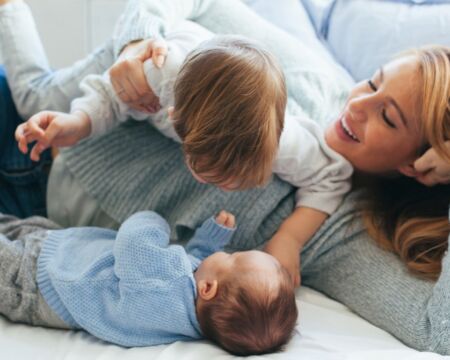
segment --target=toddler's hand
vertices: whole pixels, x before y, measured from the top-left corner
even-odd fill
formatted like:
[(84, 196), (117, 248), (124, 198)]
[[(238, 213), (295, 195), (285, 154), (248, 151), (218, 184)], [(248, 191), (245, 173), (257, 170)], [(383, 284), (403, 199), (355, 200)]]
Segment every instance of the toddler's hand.
[(265, 246), (264, 251), (265, 251), (275, 257), (280, 263), (290, 274), (293, 282), (296, 287), (300, 285), (300, 254), (301, 250), (295, 239), (289, 239), (285, 234), (281, 233), (276, 233), (272, 238)]
[(217, 224), (224, 226), (224, 227), (233, 228), (235, 227), (235, 219), (234, 215), (226, 211), (222, 210), (216, 217), (215, 220)]
[[(449, 161), (438, 156), (435, 150), (431, 148), (421, 157), (414, 163), (415, 170), (422, 174), (416, 177), (416, 179), (423, 184), (428, 186), (432, 186), (438, 184), (450, 184), (450, 163)], [(450, 149), (450, 141), (447, 141), (446, 144), (447, 148)]]
[(91, 130), (91, 125), (90, 120), (87, 115), (81, 112), (76, 112), (75, 114), (71, 114), (49, 111), (43, 111), (33, 116), (27, 121), (18, 126), (15, 132), (15, 137), (18, 143), (19, 150), (25, 154), (28, 152), (28, 143), (36, 142), (31, 151), (30, 158), (34, 161), (39, 161), (41, 152), (52, 146), (62, 147), (75, 145), (78, 141), (90, 134)]

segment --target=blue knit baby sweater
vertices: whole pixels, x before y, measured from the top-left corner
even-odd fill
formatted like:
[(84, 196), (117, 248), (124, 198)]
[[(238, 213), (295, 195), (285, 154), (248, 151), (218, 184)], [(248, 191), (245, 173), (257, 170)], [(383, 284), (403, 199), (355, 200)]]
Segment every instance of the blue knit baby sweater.
[(169, 245), (169, 226), (163, 218), (154, 212), (147, 211), (134, 214), (122, 224), (118, 231), (92, 227), (50, 231), (43, 245), (38, 261), (37, 279), (41, 293), (52, 310), (71, 327), (83, 329), (103, 340), (125, 346), (146, 346), (169, 343), (179, 340), (197, 339), (202, 337), (196, 314), (196, 285), (193, 273), (205, 257), (222, 248), (231, 238), (233, 230), (217, 224), (213, 218), (208, 219), (195, 233), (185, 249), (179, 245)]

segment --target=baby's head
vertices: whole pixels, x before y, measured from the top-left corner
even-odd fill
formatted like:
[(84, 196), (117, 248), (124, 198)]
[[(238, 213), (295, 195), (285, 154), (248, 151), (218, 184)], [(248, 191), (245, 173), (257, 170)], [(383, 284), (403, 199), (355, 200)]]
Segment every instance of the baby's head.
[(229, 254), (222, 252), (215, 253), (204, 260), (195, 273), (198, 293), (196, 308), (200, 326), (204, 336), (235, 355), (242, 355), (263, 354), (279, 351), (290, 339), (296, 324), (298, 313), (295, 300), (294, 286), (288, 273), (273, 256), (263, 252), (254, 250)]
[(228, 190), (246, 189), (264, 185), (270, 179), (272, 167), (283, 126), (287, 95), (283, 72), (274, 57), (258, 43), (242, 37), (234, 36), (217, 36), (203, 43), (188, 55), (177, 77), (174, 90), (174, 109), (171, 115), (174, 121), (174, 127), (182, 142), (187, 163), (197, 180), (213, 184)]

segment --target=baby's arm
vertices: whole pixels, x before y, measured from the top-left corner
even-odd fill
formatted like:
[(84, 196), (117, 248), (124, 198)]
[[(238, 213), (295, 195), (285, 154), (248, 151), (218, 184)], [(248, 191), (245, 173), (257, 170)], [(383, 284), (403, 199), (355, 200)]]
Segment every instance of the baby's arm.
[(342, 200), (344, 195), (350, 190), (351, 165), (339, 155), (335, 153), (326, 145), (323, 135), (323, 130), (311, 121), (286, 116), (285, 125), (280, 141), (279, 149), (273, 170), (279, 177), (297, 187), (297, 207), (293, 214), (285, 220), (279, 229), (266, 246), (266, 250), (277, 258), (289, 271), (296, 284), (300, 285), (299, 265), (301, 249), (319, 228), (330, 214), (334, 212)]
[(196, 230), (194, 235), (186, 246), (186, 251), (191, 255), (200, 260), (202, 260), (213, 253), (223, 249), (225, 245), (227, 245), (231, 238), (235, 230), (235, 219), (233, 215), (225, 211), (221, 211), (215, 218), (210, 218), (203, 223), (201, 227)]
[(159, 276), (164, 272), (164, 268), (168, 268), (173, 266), (173, 264), (164, 262), (155, 263), (156, 259), (167, 257), (171, 253), (179, 252), (183, 255), (184, 251), (181, 247), (169, 249), (170, 231), (169, 224), (159, 215), (152, 211), (142, 211), (132, 215), (128, 219), (123, 222), (118, 231), (113, 247), (113, 253), (115, 260), (114, 269), (117, 276), (122, 280), (128, 280), (145, 273), (148, 278)]

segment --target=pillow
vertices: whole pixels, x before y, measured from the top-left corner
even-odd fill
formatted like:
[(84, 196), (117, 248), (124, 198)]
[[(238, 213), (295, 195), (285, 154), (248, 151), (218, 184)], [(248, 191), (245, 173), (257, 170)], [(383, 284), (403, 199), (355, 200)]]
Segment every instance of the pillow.
[(334, 56), (350, 73), (357, 82), (370, 77), (377, 68), (388, 61), (396, 54), (410, 48), (430, 44), (438, 44), (450, 46), (450, 0), (402, 0), (398, 1), (388, 0), (381, 1), (377, 0), (302, 0), (314, 21), (315, 28), (324, 38)]
[(315, 52), (319, 54), (324, 59), (334, 64), (336, 71), (344, 78), (352, 84), (353, 80), (346, 70), (336, 61), (322, 41), (318, 38), (315, 27), (311, 21), (308, 13), (305, 9), (300, 0), (284, 0), (280, 1), (266, 0), (243, 0), (244, 3), (255, 11), (259, 15), (270, 22), (292, 35)]

